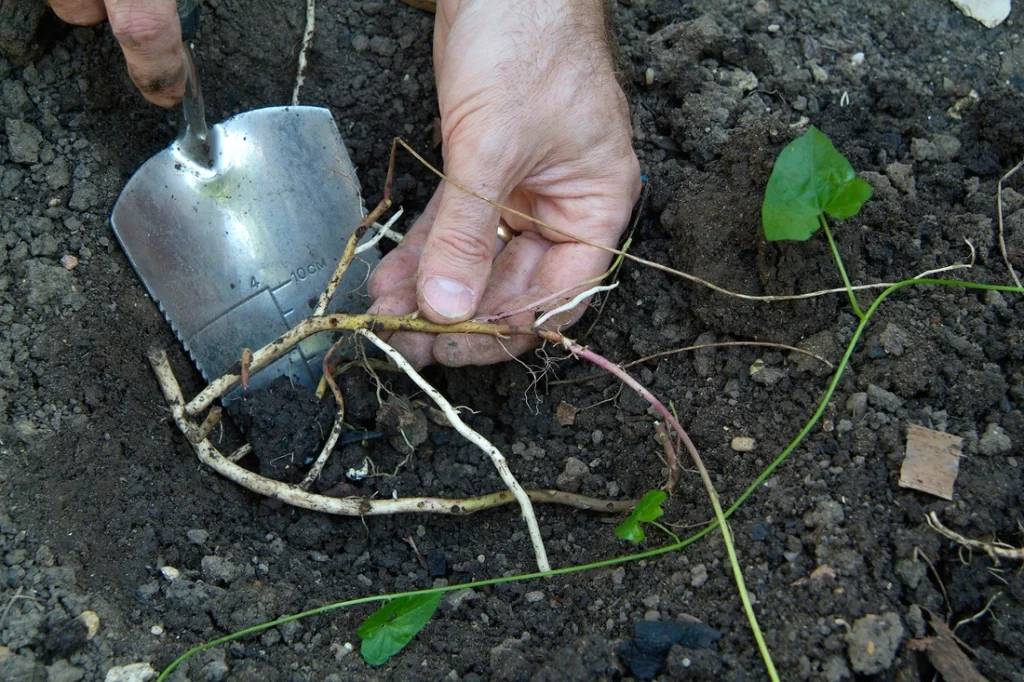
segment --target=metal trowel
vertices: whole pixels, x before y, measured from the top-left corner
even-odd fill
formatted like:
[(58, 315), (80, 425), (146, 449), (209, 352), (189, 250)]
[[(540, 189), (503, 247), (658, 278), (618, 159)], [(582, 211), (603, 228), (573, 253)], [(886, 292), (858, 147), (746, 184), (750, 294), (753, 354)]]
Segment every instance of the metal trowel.
[[(182, 22), (187, 79), (179, 136), (169, 147), (147, 161), (129, 180), (113, 209), (112, 227), (131, 263), (206, 380), (216, 378), (238, 363), (242, 349), (262, 347), (311, 314), (364, 210), (355, 172), (331, 113), (325, 108), (298, 106), (270, 107), (242, 113), (207, 129), (202, 99), (189, 42), (198, 24), (198, 0), (179, 0), (178, 9)], [(270, 366), (253, 375), (249, 388), (264, 386), (282, 375), (296, 383), (313, 387), (320, 376), (320, 362), (332, 340), (322, 335), (311, 337)], [(331, 311), (362, 312), (367, 306), (364, 282), (379, 256), (366, 252), (353, 264), (335, 295)]]

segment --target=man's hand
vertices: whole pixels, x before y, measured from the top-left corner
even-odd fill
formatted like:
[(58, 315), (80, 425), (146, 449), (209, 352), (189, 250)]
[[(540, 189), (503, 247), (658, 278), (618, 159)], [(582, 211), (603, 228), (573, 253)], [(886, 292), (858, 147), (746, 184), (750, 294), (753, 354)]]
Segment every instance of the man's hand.
[(185, 70), (182, 52), (180, 23), (177, 16), (175, 0), (47, 0), (55, 13), (66, 22), (78, 25), (90, 25), (108, 19), (125, 56), (131, 78), (146, 99), (160, 106), (169, 107), (175, 105), (183, 96), (185, 84)]
[[(451, 179), (491, 199), (587, 240), (614, 247), (623, 231), (640, 188), (639, 166), (632, 148), (628, 104), (616, 78), (603, 0), (441, 0), (438, 5), (434, 37), (434, 60), (441, 117), (445, 171)], [(511, 214), (499, 215), (499, 210), (443, 182), (402, 243), (384, 258), (370, 279), (370, 294), (375, 300), (370, 312), (405, 315), (417, 310), (436, 323), (458, 322), (480, 315), (516, 310), (604, 273), (612, 257), (605, 251), (578, 243)], [(431, 335), (399, 332), (390, 342), (418, 367), (435, 362), (451, 366), (500, 362), (536, 346), (531, 336), (505, 339), (468, 335)], [(499, 217), (519, 234), (496, 255)], [(535, 314), (523, 313), (506, 321), (513, 324), (531, 324)], [(576, 320), (582, 309), (561, 324)]]

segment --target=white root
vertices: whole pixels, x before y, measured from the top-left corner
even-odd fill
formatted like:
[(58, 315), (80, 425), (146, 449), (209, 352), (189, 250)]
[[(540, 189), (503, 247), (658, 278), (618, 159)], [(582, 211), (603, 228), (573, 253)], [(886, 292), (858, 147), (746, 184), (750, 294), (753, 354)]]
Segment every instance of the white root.
[(931, 528), (948, 539), (968, 549), (982, 551), (989, 555), (995, 564), (999, 565), (999, 559), (1005, 559), (1019, 561), (1024, 561), (1024, 547), (1018, 548), (999, 542), (992, 542), (969, 539), (944, 526), (939, 519), (937, 513), (933, 511), (924, 517)]
[(457, 410), (406, 361), (402, 355), (370, 331), (359, 329), (355, 331), (370, 341), (380, 349), (435, 402), (455, 429), (464, 437), (488, 455), (502, 479), (518, 501), (524, 518), (527, 524), (529, 534), (534, 550), (539, 571), (546, 572), (551, 570), (546, 551), (530, 498), (520, 485), (509, 468), (506, 460), (499, 450), (485, 438), (463, 422)]
[(373, 226), (377, 231), (375, 235), (367, 242), (359, 246), (355, 250), (355, 255), (358, 255), (374, 247), (382, 238), (386, 237), (397, 243), (402, 241), (403, 235), (392, 230), (393, 226), (405, 211), (401, 206), (392, 217), (383, 225), (376, 223)]
[(319, 477), (330, 455), (334, 449), (344, 428), (344, 412), (340, 409), (337, 414), (331, 430), (318, 456), (305, 477), (300, 483), (299, 487), (304, 490), (308, 490)]
[[(264, 477), (234, 463), (253, 451), (248, 443), (227, 458), (207, 439), (197, 442), (188, 441), (201, 462), (229, 480), (255, 493), (301, 508), (319, 512), (345, 516), (371, 516), (407, 513), (434, 513), (462, 516), (518, 501), (512, 492), (505, 490), (470, 498), (413, 497), (394, 499), (378, 499), (363, 497), (351, 497), (341, 498), (311, 493), (289, 484)], [(185, 435), (194, 428), (187, 415), (180, 387), (163, 350), (151, 351), (149, 359), (176, 426)], [(634, 500), (609, 501), (553, 490), (531, 490), (526, 493), (538, 502), (561, 504), (579, 509), (621, 514), (636, 505)]]
[(566, 303), (549, 311), (541, 316), (534, 322), (533, 327), (538, 328), (554, 316), (575, 309), (581, 302), (598, 293), (610, 291), (614, 289), (618, 286), (618, 282), (609, 285), (597, 286), (582, 292)]
[(299, 105), (299, 94), (305, 79), (305, 71), (307, 63), (307, 54), (312, 43), (315, 30), (315, 0), (306, 0), (306, 23), (302, 41), (302, 45), (298, 57), (296, 79), (291, 102), (293, 106)]

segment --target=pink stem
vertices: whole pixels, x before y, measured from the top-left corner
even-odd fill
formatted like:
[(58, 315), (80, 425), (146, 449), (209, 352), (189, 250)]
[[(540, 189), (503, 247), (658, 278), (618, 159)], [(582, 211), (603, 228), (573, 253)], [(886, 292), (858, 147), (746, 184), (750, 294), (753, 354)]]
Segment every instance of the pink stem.
[[(563, 346), (573, 354), (592, 363), (616, 377), (654, 407), (666, 422), (670, 424), (689, 452), (702, 476), (707, 476), (706, 471), (694, 445), (681, 425), (663, 403), (626, 371), (606, 358), (556, 332), (539, 330), (538, 334), (543, 338)], [(678, 462), (673, 448), (667, 447), (666, 454), (669, 471), (669, 479), (665, 487), (666, 492), (672, 492), (678, 480)], [(709, 476), (706, 483), (710, 483)]]

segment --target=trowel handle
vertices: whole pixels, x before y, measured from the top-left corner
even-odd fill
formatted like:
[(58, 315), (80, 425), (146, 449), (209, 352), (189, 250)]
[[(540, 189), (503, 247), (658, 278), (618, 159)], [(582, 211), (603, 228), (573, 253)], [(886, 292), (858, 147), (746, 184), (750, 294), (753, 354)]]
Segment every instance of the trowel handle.
[(208, 160), (209, 150), (207, 142), (208, 130), (205, 120), (204, 106), (197, 70), (192, 52), (191, 42), (199, 28), (199, 10), (200, 0), (177, 0), (177, 7), (182, 33), (182, 50), (186, 73), (186, 86), (182, 102), (179, 138), (181, 149), (187, 156), (197, 161)]
[(182, 40), (189, 41), (193, 39), (199, 28), (199, 12), (200, 0), (177, 0), (177, 12), (181, 26)]

